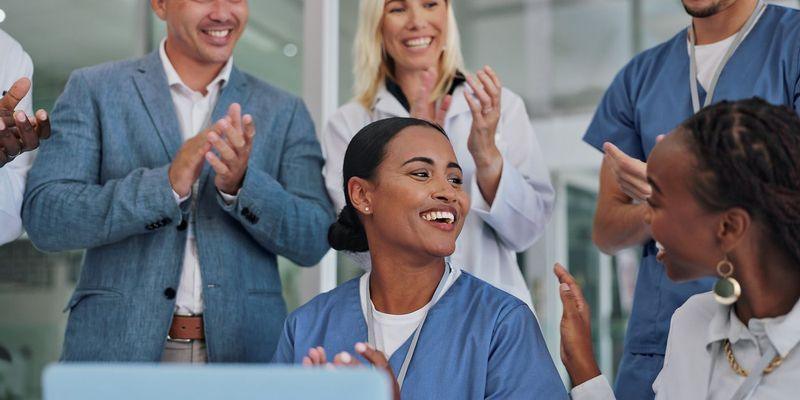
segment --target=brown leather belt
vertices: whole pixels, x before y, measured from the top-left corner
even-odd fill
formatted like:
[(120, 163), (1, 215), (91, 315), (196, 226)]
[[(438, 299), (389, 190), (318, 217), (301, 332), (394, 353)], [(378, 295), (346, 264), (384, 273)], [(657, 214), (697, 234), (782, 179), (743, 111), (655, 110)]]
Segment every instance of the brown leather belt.
[(185, 341), (192, 340), (204, 340), (204, 333), (203, 316), (184, 316), (174, 315), (172, 321), (168, 336), (168, 339)]

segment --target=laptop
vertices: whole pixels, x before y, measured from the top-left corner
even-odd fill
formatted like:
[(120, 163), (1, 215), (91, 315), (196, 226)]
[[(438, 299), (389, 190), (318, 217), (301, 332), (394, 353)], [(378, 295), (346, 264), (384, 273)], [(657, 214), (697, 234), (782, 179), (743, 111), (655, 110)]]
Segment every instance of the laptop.
[(141, 400), (176, 400), (180, 399), (203, 400), (265, 399), (298, 400), (326, 399), (337, 400), (391, 400), (391, 389), (388, 377), (381, 371), (370, 368), (306, 368), (299, 366), (281, 366), (237, 364), (183, 365), (161, 364), (130, 364), (59, 363), (48, 365), (43, 374), (43, 400)]

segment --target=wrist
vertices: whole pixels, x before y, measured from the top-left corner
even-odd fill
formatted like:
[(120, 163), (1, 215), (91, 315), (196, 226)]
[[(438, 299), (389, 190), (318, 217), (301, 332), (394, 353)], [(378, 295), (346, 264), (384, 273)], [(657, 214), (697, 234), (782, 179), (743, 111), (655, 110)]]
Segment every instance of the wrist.
[(473, 152), (472, 155), (477, 170), (476, 174), (487, 173), (494, 174), (502, 170), (502, 165), (503, 161), (502, 156), (499, 151), (495, 148), (487, 151), (479, 152)]

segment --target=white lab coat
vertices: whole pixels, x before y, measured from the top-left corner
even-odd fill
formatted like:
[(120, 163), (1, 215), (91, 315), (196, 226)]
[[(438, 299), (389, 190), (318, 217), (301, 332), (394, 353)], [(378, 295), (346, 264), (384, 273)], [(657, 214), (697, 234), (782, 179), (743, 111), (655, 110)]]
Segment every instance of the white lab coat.
[[(20, 155), (0, 168), (0, 245), (15, 240), (22, 232), (22, 224), (20, 214), (25, 188), (25, 182), (28, 171), (31, 167), (34, 159), (34, 153), (28, 152)], [(33, 68), (32, 62), (19, 43), (6, 33), (0, 29), (0, 90), (7, 91), (16, 80), (23, 77), (32, 78)], [(32, 97), (30, 91), (18, 105), (18, 109), (25, 111), (28, 115), (32, 115)]]
[[(532, 127), (522, 99), (510, 90), (503, 88), (501, 98), (501, 116), (496, 135), (496, 143), (503, 157), (503, 171), (494, 202), (490, 207), (483, 199), (475, 179), (475, 164), (467, 148), (467, 142), (473, 117), (462, 94), (467, 85), (463, 84), (455, 89), (451, 106), (447, 113), (444, 125), (464, 174), (464, 187), (471, 199), (471, 208), (451, 259), (454, 265), (462, 265), (466, 271), (521, 299), (533, 309), (531, 296), (516, 260), (516, 253), (528, 249), (543, 233), (552, 212), (554, 193), (538, 141)], [(373, 110), (368, 110), (354, 100), (337, 109), (324, 128), (321, 139), (322, 148), (326, 163), (323, 171), (327, 189), (337, 211), (343, 209), (342, 168), (344, 155), (349, 141), (363, 127), (377, 120), (390, 117), (408, 117), (409, 113), (389, 91), (383, 86), (377, 94)], [(367, 261), (368, 257), (355, 257)]]

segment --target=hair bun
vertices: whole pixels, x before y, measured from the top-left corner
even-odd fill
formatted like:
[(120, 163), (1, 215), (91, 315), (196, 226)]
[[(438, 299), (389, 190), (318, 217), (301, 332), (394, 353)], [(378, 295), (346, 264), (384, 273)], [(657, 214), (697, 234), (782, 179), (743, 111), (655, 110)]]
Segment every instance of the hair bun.
[(354, 252), (364, 252), (369, 250), (366, 234), (360, 221), (355, 209), (352, 205), (346, 205), (339, 214), (337, 220), (329, 227), (328, 234), (328, 241), (333, 249)]

